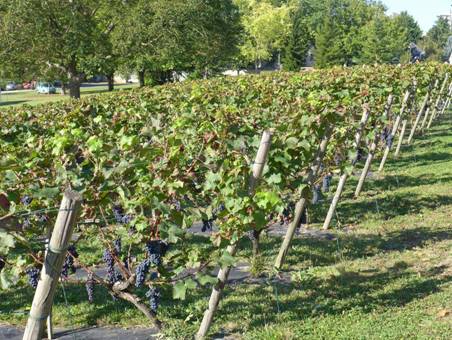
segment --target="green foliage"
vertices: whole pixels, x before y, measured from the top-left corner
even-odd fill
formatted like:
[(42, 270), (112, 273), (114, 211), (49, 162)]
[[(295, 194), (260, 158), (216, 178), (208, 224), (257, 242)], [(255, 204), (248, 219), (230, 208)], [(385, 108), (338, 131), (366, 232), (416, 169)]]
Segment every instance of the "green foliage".
[[(163, 265), (156, 268), (159, 276), (146, 284), (166, 286), (174, 284), (174, 297), (184, 299), (197, 287), (191, 273), (209, 273), (215, 266), (232, 264), (237, 260), (225, 251), (226, 245), (239, 241), (246, 232), (267, 227), (271, 215), (278, 215), (286, 206), (285, 197), (307, 195), (310, 190), (304, 176), (315, 156), (319, 141), (329, 126), (334, 126), (334, 135), (324, 162), (324, 173), (342, 170), (347, 163), (335, 164), (334, 153), (348, 154), (365, 103), (374, 110), (363, 138), (372, 136), (389, 123), (381, 117), (387, 97), (392, 92), (398, 99), (411, 84), (414, 76), (418, 79), (418, 91), (422, 96), (435, 76), (441, 76), (446, 70), (445, 65), (423, 64), (403, 67), (380, 66), (374, 67), (338, 68), (302, 73), (274, 73), (261, 77), (253, 76), (176, 84), (100, 97), (91, 97), (78, 102), (65, 102), (34, 108), (27, 107), (6, 111), (0, 117), (0, 193), (4, 193), (11, 203), (11, 209), (0, 214), (13, 213), (23, 226), (14, 232), (15, 244), (6, 239), (1, 255), (8, 258), (6, 273), (22, 273), (27, 267), (42, 260), (43, 244), (35, 241), (54, 220), (62, 191), (68, 186), (82, 193), (84, 200), (81, 221), (94, 219), (100, 223), (80, 225), (79, 233), (88, 239), (95, 238), (107, 249), (117, 237), (123, 238), (123, 249), (129, 249), (134, 258), (124, 275), (127, 279), (144, 257), (143, 245), (148, 241), (161, 238), (172, 245)], [(262, 131), (271, 129), (274, 135), (266, 168), (253, 197), (249, 197), (250, 169), (259, 146)], [(213, 217), (212, 209), (221, 205), (225, 207), (218, 215), (217, 223), (219, 231), (213, 234), (209, 245), (194, 244), (187, 230), (194, 222)], [(132, 220), (127, 225), (117, 222), (111, 211), (115, 205), (121, 205)], [(34, 199), (25, 207), (19, 199), (26, 195)], [(45, 211), (49, 220), (43, 220), (32, 211)], [(212, 281), (210, 277), (201, 277), (205, 285)], [(401, 104), (397, 99), (393, 110)], [(131, 226), (135, 231), (129, 235)]]

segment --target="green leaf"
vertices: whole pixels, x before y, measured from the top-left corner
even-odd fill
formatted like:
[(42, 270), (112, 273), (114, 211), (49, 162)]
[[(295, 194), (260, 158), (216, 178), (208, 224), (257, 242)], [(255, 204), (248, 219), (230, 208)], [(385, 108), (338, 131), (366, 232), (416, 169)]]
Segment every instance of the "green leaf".
[(177, 282), (173, 287), (173, 298), (176, 299), (185, 300), (187, 287), (186, 286), (184, 282)]

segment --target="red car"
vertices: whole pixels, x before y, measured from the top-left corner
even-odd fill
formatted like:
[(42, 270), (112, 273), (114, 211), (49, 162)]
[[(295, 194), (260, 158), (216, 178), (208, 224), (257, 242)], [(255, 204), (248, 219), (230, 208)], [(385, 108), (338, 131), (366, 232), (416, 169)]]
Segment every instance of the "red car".
[(25, 89), (34, 89), (34, 82), (25, 82), (22, 84), (22, 88)]

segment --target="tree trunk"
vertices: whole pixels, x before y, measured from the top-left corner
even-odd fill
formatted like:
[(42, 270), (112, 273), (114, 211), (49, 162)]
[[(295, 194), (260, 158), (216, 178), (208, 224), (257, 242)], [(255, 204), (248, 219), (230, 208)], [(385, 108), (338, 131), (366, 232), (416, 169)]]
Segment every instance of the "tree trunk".
[(107, 75), (108, 85), (108, 91), (113, 91), (114, 89), (114, 73), (110, 73), (112, 74)]
[(144, 87), (145, 85), (145, 70), (143, 69), (138, 72), (139, 82), (139, 87)]

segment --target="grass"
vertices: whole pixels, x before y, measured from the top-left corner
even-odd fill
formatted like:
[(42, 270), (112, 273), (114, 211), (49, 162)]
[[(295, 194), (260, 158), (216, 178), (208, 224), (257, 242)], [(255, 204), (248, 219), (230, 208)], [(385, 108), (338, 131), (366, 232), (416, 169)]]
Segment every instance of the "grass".
[[(1, 93), (0, 107), (8, 107), (24, 105), (24, 104), (31, 105), (35, 105), (42, 104), (48, 102), (52, 102), (64, 100), (69, 100), (69, 95), (54, 94), (50, 95), (43, 94), (39, 94), (34, 90), (29, 91), (14, 91), (6, 93)], [(97, 94), (109, 91), (106, 84), (93, 85), (93, 87), (91, 83), (90, 86), (83, 86), (81, 89), (81, 97), (85, 96)], [(115, 85), (115, 91), (128, 89), (138, 86), (135, 84), (123, 84), (119, 85)]]
[[(295, 240), (283, 271), (277, 275), (271, 269), (280, 244), (280, 239), (265, 237), (262, 241), (262, 254), (257, 267), (261, 274), (259, 279), (251, 278), (235, 282), (227, 287), (210, 335), (245, 339), (452, 339), (452, 136), (449, 132), (452, 121), (450, 115), (422, 137), (418, 137), (413, 146), (405, 146), (399, 159), (389, 161), (383, 174), (374, 176), (366, 184), (362, 196), (356, 200), (351, 199), (356, 179), (352, 178), (337, 211), (341, 227), (334, 229), (335, 239), (304, 238)], [(125, 327), (145, 327), (149, 324), (142, 315), (130, 305), (122, 301), (114, 302), (102, 288), (96, 287), (95, 304), (86, 303), (84, 286), (65, 285), (66, 301), (61, 285), (57, 292), (54, 309), (54, 319), (57, 326), (76, 327), (91, 325), (109, 325)], [(170, 300), (171, 290), (168, 286), (163, 293), (160, 316), (165, 323), (165, 339), (189, 339), (196, 331), (207, 303), (208, 289), (198, 289), (184, 301)], [(24, 326), (27, 316), (22, 312), (30, 306), (33, 290), (26, 287), (0, 293), (0, 322)], [(319, 226), (329, 205), (325, 202), (312, 212), (314, 229)], [(240, 260), (249, 259), (251, 255), (250, 244), (245, 240), (241, 245)], [(86, 260), (95, 261), (88, 254)]]

